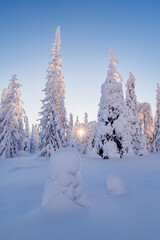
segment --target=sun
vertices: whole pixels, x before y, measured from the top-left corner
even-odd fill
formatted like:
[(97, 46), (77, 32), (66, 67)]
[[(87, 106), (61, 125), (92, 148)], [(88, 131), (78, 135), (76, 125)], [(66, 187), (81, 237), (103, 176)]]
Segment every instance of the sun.
[(74, 128), (73, 131), (73, 137), (76, 141), (81, 143), (87, 141), (87, 139), (89, 139), (91, 131), (91, 129), (89, 125), (81, 124), (80, 124)]
[(77, 133), (78, 133), (80, 137), (84, 135), (85, 133), (84, 129), (79, 129)]

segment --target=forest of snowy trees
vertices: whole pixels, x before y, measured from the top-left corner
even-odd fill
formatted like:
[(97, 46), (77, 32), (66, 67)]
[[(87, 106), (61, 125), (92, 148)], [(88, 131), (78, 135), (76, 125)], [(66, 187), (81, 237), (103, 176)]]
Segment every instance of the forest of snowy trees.
[(157, 83), (156, 98), (156, 110), (154, 119), (152, 113), (151, 106), (148, 102), (141, 103), (137, 102), (135, 87), (136, 77), (130, 72), (125, 86), (126, 91), (124, 96), (123, 89), (123, 81), (121, 76), (116, 69), (118, 62), (114, 56), (113, 49), (110, 49), (110, 56), (108, 69), (106, 79), (101, 88), (101, 96), (99, 106), (97, 121), (88, 122), (88, 114), (84, 113), (84, 119), (83, 123), (80, 122), (77, 115), (75, 123), (71, 112), (68, 119), (65, 104), (65, 87), (64, 78), (62, 74), (62, 70), (60, 50), (61, 43), (60, 36), (60, 27), (58, 26), (55, 36), (55, 40), (51, 49), (51, 60), (49, 63), (44, 91), (45, 96), (42, 103), (39, 122), (31, 127), (30, 131), (28, 116), (27, 117), (23, 108), (23, 102), (21, 99), (21, 84), (19, 84), (17, 75), (13, 75), (7, 88), (3, 90), (1, 95), (0, 116), (0, 157), (5, 158), (10, 158), (15, 157), (18, 152), (23, 151), (30, 153), (36, 153), (40, 156), (50, 157), (52, 152), (58, 149), (68, 147), (75, 147), (82, 155), (91, 151), (99, 155), (104, 159), (113, 158), (120, 158), (124, 156), (129, 156), (136, 155), (140, 156), (145, 154), (149, 151), (160, 151), (160, 87)]

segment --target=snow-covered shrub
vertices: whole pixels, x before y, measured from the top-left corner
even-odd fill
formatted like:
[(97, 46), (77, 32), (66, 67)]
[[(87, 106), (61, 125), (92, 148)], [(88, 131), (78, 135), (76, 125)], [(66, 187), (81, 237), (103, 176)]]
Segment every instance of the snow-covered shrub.
[(60, 208), (67, 204), (68, 200), (69, 199), (81, 206), (85, 206), (86, 204), (86, 199), (83, 190), (82, 181), (80, 172), (80, 168), (81, 158), (77, 150), (73, 148), (65, 148), (56, 151), (52, 154), (49, 165), (49, 176), (48, 181), (45, 188), (42, 205), (44, 206), (49, 205), (53, 205), (53, 207), (55, 207)]
[(108, 176), (106, 184), (107, 185), (107, 189), (108, 193), (112, 196), (119, 196), (124, 195), (128, 192), (127, 191), (122, 180), (117, 176)]

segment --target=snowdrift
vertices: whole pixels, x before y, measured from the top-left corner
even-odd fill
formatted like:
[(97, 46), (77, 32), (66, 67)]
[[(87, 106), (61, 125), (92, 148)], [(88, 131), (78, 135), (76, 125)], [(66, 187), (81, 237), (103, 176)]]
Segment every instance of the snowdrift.
[(71, 205), (70, 200), (77, 204), (81, 206), (85, 206), (87, 204), (86, 199), (84, 195), (81, 176), (80, 171), (80, 167), (81, 159), (80, 155), (76, 149), (72, 148), (64, 148), (66, 149), (62, 149), (58, 150), (52, 154), (49, 165), (49, 174), (44, 193), (43, 198), (42, 205), (43, 207), (48, 205), (54, 207), (56, 210), (61, 209), (61, 210), (70, 206)]

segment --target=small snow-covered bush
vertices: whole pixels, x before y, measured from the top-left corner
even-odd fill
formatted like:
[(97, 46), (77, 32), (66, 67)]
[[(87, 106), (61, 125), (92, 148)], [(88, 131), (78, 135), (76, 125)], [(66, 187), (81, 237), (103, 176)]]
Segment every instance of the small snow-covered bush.
[(81, 206), (85, 206), (86, 204), (86, 199), (84, 195), (81, 177), (80, 172), (80, 166), (81, 158), (77, 150), (73, 148), (66, 148), (55, 151), (52, 155), (50, 160), (49, 169), (49, 176), (48, 181), (45, 188), (42, 205), (44, 206), (48, 204), (56, 205), (60, 207), (64, 207), (68, 201), (68, 199), (70, 199), (74, 202)]
[(124, 185), (124, 184), (121, 179), (117, 176), (109, 176), (107, 179), (106, 185), (107, 183), (107, 189), (110, 195), (113, 196), (119, 196), (124, 195), (128, 192), (127, 191)]

